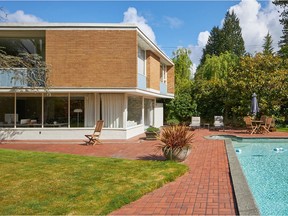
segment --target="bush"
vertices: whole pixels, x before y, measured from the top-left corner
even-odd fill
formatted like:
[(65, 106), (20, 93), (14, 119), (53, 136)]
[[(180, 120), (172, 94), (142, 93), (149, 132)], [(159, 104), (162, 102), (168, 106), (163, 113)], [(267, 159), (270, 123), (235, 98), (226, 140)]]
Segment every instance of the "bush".
[(179, 120), (175, 119), (169, 119), (168, 121), (167, 119), (167, 124), (170, 125), (178, 125), (180, 123)]
[(160, 131), (160, 129), (153, 126), (149, 126), (146, 130), (146, 132), (155, 132), (156, 133)]

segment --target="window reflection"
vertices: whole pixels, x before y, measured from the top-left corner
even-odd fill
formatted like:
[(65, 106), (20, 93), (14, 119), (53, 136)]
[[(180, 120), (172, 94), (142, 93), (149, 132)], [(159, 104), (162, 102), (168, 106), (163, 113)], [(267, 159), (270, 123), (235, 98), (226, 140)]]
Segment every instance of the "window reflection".
[(44, 127), (68, 127), (68, 97), (45, 97), (44, 100)]

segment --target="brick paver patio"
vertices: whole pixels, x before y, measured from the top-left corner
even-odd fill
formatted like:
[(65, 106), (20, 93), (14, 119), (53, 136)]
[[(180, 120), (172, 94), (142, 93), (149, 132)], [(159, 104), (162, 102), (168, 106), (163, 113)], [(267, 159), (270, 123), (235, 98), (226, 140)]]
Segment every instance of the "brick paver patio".
[[(194, 146), (192, 152), (184, 163), (189, 166), (189, 172), (170, 183), (144, 196), (138, 200), (125, 206), (111, 213), (113, 215), (201, 215), (206, 215), (210, 214), (219, 215), (233, 215), (237, 214), (237, 209), (234, 197), (233, 190), (229, 173), (229, 168), (224, 141), (220, 140), (208, 140), (202, 137), (213, 134), (234, 134), (240, 136), (251, 136), (241, 131), (235, 131), (217, 132), (201, 129), (195, 131), (195, 135)], [(83, 145), (83, 141), (26, 141), (0, 142), (0, 148), (26, 150), (64, 153), (85, 155), (89, 156), (106, 157), (126, 158), (131, 159), (150, 159), (165, 160), (160, 152), (155, 150), (155, 141), (146, 141), (141, 139), (141, 137), (137, 137), (126, 141), (120, 140), (105, 140), (102, 145), (90, 146)], [(274, 132), (267, 135), (270, 136), (287, 136), (287, 133)], [(256, 136), (265, 137), (261, 134)]]

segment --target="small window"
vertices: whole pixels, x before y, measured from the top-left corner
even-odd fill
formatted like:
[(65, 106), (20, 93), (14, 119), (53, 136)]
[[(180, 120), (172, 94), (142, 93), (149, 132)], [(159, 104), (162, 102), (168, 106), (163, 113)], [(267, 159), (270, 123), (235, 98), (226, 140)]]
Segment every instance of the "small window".
[(167, 83), (167, 66), (165, 64), (161, 64), (160, 69), (160, 78), (161, 82), (166, 83)]
[(144, 75), (145, 75), (145, 57), (146, 55), (145, 50), (144, 50), (139, 47), (138, 48), (138, 73)]

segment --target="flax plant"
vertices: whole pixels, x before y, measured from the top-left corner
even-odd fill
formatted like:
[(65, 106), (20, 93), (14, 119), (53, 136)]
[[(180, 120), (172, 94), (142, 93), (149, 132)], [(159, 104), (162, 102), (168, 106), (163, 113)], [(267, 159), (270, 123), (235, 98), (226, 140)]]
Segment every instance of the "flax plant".
[(157, 139), (161, 141), (162, 142), (158, 144), (158, 148), (162, 149), (164, 155), (170, 155), (170, 160), (174, 159), (173, 158), (173, 153), (174, 155), (178, 155), (180, 154), (182, 150), (186, 149), (190, 152), (192, 145), (194, 137), (194, 133), (188, 131), (186, 127), (187, 126), (178, 125), (174, 125), (176, 126), (171, 126), (163, 128)]

